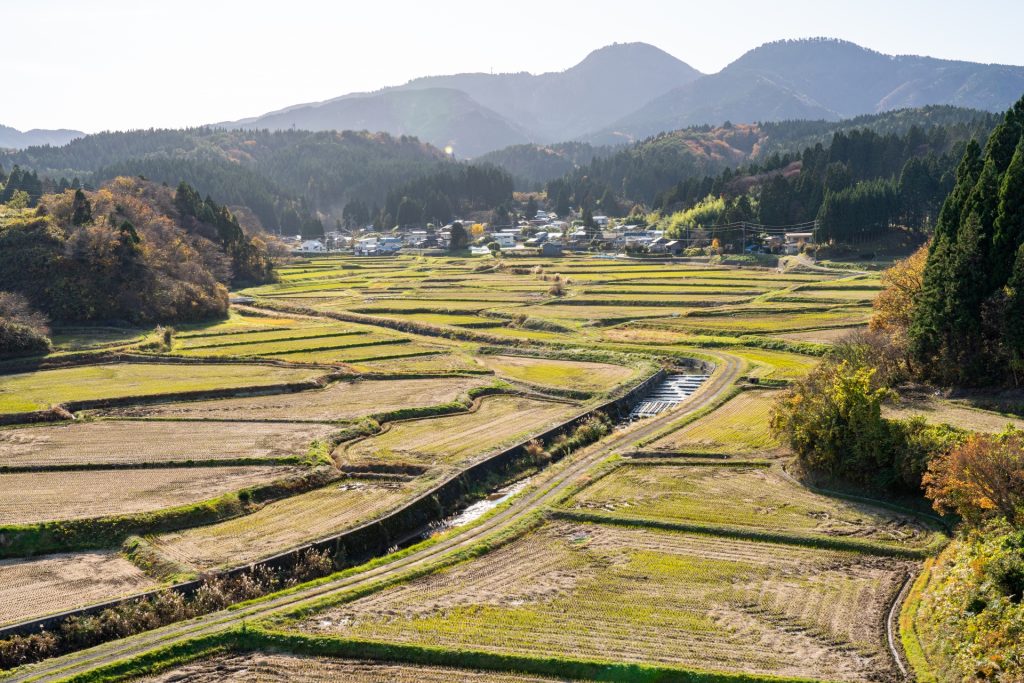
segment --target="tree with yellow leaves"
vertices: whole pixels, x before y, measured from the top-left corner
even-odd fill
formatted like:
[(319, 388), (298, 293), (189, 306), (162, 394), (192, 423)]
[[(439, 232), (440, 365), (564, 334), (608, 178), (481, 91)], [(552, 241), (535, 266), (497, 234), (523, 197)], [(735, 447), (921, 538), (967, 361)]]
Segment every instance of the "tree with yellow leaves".
[(927, 262), (929, 245), (925, 244), (907, 258), (899, 261), (881, 274), (881, 282), (885, 288), (874, 301), (874, 313), (868, 326), (871, 330), (885, 333), (903, 358), (907, 366), (907, 371), (911, 370), (911, 360), (909, 352), (909, 329), (914, 313), (916, 302), (922, 286), (924, 268)]

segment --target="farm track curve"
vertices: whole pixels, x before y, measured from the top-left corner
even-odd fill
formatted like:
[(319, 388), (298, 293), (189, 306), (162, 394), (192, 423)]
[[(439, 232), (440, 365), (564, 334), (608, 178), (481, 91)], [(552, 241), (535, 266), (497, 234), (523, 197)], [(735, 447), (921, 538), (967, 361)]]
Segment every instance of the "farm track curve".
[(451, 553), (460, 551), (494, 534), (508, 529), (555, 500), (577, 481), (578, 477), (606, 457), (650, 436), (677, 419), (713, 404), (740, 377), (745, 365), (741, 358), (723, 353), (714, 353), (721, 361), (705, 386), (677, 408), (619, 433), (613, 433), (594, 448), (587, 449), (581, 457), (569, 455), (565, 466), (558, 466), (541, 474), (536, 485), (505, 508), (480, 524), (399, 559), (362, 572), (276, 597), (270, 597), (244, 607), (220, 611), (20, 668), (0, 676), (1, 682), (52, 681), (79, 674), (160, 648), (231, 629), (249, 621), (265, 618), (304, 606), (326, 597), (369, 586), (377, 582), (432, 563)]

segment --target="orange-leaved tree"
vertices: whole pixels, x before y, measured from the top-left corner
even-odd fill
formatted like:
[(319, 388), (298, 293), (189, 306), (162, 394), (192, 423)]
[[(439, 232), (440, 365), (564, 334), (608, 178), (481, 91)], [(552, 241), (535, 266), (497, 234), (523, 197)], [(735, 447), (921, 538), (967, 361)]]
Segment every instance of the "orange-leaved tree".
[(935, 508), (941, 512), (955, 512), (970, 524), (977, 525), (989, 519), (1003, 518), (1012, 525), (1017, 526), (1024, 522), (1024, 432), (1011, 428), (999, 435), (975, 434), (948, 452), (933, 459), (923, 480), (927, 496), (932, 500)]
[(870, 330), (886, 333), (893, 345), (903, 357), (909, 372), (910, 368), (909, 339), (908, 331), (913, 317), (916, 302), (922, 287), (924, 269), (927, 261), (929, 246), (925, 244), (907, 258), (899, 261), (881, 274), (881, 282), (884, 287), (873, 303), (874, 312), (869, 325)]

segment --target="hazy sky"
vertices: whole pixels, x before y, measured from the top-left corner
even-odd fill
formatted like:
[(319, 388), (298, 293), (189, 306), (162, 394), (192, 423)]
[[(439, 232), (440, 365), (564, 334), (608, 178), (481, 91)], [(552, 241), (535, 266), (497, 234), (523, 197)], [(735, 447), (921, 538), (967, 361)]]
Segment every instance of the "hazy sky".
[(260, 114), (277, 108), (400, 83), (417, 76), (465, 71), (556, 71), (571, 67), (592, 50), (613, 42), (643, 41), (656, 45), (702, 71), (714, 73), (752, 47), (774, 39), (819, 36), (841, 37), (885, 53), (926, 55), (983, 62), (1024, 64), (1024, 49), (1019, 32), (1024, 19), (1024, 2), (1009, 0), (857, 0), (852, 2), (785, 0), (730, 1), (648, 0), (495, 0), (343, 1), (289, 0), (276, 2), (215, 0), (0, 0), (0, 23), (4, 56), (0, 92), (0, 123), (22, 129), (67, 127), (93, 132), (100, 130), (194, 125)]

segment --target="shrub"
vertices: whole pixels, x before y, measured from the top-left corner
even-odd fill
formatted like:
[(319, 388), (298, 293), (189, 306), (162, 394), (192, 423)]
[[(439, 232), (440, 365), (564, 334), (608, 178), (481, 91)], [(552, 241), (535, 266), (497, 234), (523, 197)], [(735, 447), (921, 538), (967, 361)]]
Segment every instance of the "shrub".
[(45, 336), (24, 325), (19, 324), (0, 317), (0, 358), (47, 354), (51, 349), (50, 340)]
[(924, 420), (887, 420), (881, 416), (881, 405), (892, 393), (884, 387), (877, 386), (876, 370), (866, 364), (832, 357), (799, 382), (773, 407), (770, 424), (774, 434), (788, 442), (805, 470), (880, 488), (919, 490), (928, 461), (960, 440), (963, 434), (952, 427), (928, 425)]
[(1013, 526), (1024, 522), (1024, 432), (1011, 428), (1004, 433), (997, 435), (973, 434), (962, 443), (931, 462), (924, 480), (927, 494), (938, 511), (955, 512), (971, 524), (977, 526), (990, 519), (1001, 517)]

